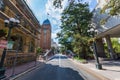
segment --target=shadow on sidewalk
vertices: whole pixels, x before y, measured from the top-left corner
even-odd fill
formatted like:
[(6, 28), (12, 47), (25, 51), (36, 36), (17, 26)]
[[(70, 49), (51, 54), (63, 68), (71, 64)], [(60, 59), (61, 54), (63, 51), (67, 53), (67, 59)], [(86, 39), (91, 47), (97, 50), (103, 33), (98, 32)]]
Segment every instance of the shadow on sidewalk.
[[(113, 66), (120, 67), (120, 60), (100, 60), (100, 62), (102, 65), (110, 67), (111, 66), (112, 67)], [(95, 60), (90, 60), (87, 62), (94, 64), (95, 62)]]
[(120, 67), (120, 60), (115, 61), (111, 60), (109, 61), (101, 61), (102, 65), (108, 66), (112, 66), (110, 67), (115, 66)]
[(119, 72), (120, 72), (120, 70), (116, 70), (104, 69), (107, 71)]
[[(6, 73), (5, 71), (6, 78), (8, 78), (12, 77), (21, 73), (27, 71), (27, 70), (37, 66), (40, 66), (41, 64), (41, 66), (45, 64), (44, 62), (38, 61), (31, 61), (33, 62), (29, 62), (18, 66), (15, 66), (15, 68), (11, 67), (12, 68), (6, 68)], [(4, 79), (6, 80), (8, 79)]]

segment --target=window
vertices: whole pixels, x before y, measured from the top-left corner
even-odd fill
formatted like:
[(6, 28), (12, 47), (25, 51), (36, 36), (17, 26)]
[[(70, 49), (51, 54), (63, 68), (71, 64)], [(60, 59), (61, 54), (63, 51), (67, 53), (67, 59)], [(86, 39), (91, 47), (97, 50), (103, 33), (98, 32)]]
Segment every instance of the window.
[(34, 47), (35, 47), (33, 42), (31, 42), (33, 41), (29, 42), (29, 52), (34, 52)]
[(47, 31), (47, 29), (44, 29), (44, 35), (46, 35)]
[(13, 45), (13, 50), (18, 50), (19, 52), (23, 51), (23, 40), (21, 36), (11, 36), (11, 40), (15, 43)]

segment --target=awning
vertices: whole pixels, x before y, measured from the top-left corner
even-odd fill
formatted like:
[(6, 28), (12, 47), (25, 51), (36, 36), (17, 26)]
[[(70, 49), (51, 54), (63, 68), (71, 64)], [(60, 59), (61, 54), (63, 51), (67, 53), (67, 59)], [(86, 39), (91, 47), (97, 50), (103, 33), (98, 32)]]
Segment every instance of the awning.
[(118, 25), (117, 25), (107, 30), (96, 35), (96, 38), (100, 38), (104, 37), (108, 35), (111, 37), (120, 37), (120, 24)]

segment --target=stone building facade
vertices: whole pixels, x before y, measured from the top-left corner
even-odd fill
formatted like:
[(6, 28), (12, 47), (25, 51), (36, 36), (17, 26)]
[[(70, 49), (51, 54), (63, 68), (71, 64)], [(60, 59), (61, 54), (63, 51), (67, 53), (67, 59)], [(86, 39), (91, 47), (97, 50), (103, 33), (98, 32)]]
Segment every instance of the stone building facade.
[[(6, 64), (7, 66), (11, 66), (14, 60), (14, 58), (16, 55), (16, 51), (17, 49), (18, 58), (18, 62), (16, 63), (20, 64), (28, 61), (35, 60), (35, 56), (36, 48), (39, 47), (40, 41), (39, 43), (40, 37), (40, 26), (39, 22), (35, 16), (32, 11), (24, 0), (1, 0), (0, 3), (0, 30), (5, 30), (7, 34), (8, 32), (8, 27), (5, 27), (4, 22), (5, 19), (9, 20), (9, 18), (14, 18), (19, 20), (20, 22), (21, 23), (17, 25), (19, 26), (17, 27), (12, 28), (10, 40), (11, 41), (13, 42), (13, 47), (11, 49), (7, 50), (6, 60)], [(0, 40), (5, 39), (8, 34), (2, 37), (0, 37)], [(2, 53), (3, 49), (0, 49), (0, 55), (2, 55)]]

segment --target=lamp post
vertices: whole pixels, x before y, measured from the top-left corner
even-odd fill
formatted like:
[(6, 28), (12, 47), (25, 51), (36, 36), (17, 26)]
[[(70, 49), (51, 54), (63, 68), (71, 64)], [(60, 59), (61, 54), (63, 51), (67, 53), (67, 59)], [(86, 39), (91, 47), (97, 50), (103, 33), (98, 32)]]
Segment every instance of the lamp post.
[[(102, 69), (102, 66), (99, 61), (97, 52), (96, 43), (97, 42), (93, 41), (93, 52), (95, 56), (96, 63), (95, 64), (97, 69)], [(88, 32), (94, 39), (95, 35), (95, 33), (96, 35), (98, 31), (96, 30), (94, 25), (92, 25), (88, 31)]]
[[(13, 18), (9, 18), (9, 20), (4, 20), (5, 26), (6, 27), (8, 27), (9, 28), (7, 37), (7, 41), (11, 40), (10, 39), (10, 36), (12, 28), (17, 27), (20, 22), (18, 19)], [(5, 75), (5, 68), (3, 67), (6, 54), (7, 50), (8, 49), (4, 48), (1, 59), (0, 64), (0, 79), (6, 78), (5, 77), (4, 73)]]

